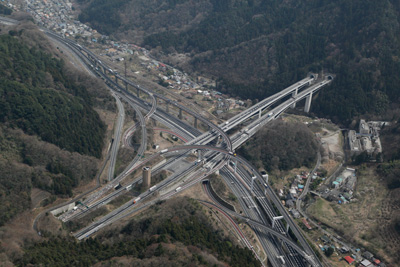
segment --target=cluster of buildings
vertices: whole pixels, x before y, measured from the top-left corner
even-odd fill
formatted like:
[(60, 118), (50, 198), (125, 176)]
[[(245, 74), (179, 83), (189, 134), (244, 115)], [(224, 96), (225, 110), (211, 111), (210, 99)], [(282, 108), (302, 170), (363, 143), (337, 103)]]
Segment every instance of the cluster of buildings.
[[(125, 59), (124, 55), (128, 54), (129, 55), (133, 55), (135, 50), (140, 50), (141, 48), (135, 45), (126, 43), (122, 43), (116, 42), (112, 40), (109, 40), (108, 36), (102, 36), (101, 39), (103, 42), (105, 47), (104, 50), (104, 54), (109, 57), (114, 61), (124, 61)], [(93, 43), (97, 43), (99, 39), (93, 38), (92, 37), (92, 41)]]
[(13, 8), (13, 4), (9, 2), (11, 1), (9, 0), (1, 0), (1, 3), (6, 6), (10, 8)]
[(171, 67), (167, 68), (165, 68), (165, 64), (164, 64), (154, 60), (151, 62), (154, 67), (162, 72), (160, 73), (159, 74), (160, 78), (162, 79), (164, 83), (168, 84), (167, 88), (186, 91), (189, 90), (193, 90), (193, 92), (201, 87), (198, 83), (192, 80), (187, 74), (176, 69)]
[(326, 185), (320, 186), (319, 190), (319, 194), (324, 198), (330, 201), (334, 201), (340, 204), (345, 204), (349, 202), (353, 199), (353, 194), (355, 190), (357, 181), (356, 170), (352, 168), (346, 168), (339, 176), (330, 183), (330, 186)]
[(383, 126), (388, 125), (388, 122), (378, 121), (373, 121), (367, 122), (361, 118), (359, 126), (359, 130), (358, 134), (355, 130), (349, 130), (348, 137), (351, 155), (357, 155), (363, 153), (361, 152), (366, 152), (370, 155), (375, 155), (382, 152), (382, 148), (379, 136), (379, 133)]
[(350, 265), (361, 267), (386, 267), (386, 265), (378, 259), (371, 253), (368, 251), (363, 252), (359, 249), (354, 249), (354, 253), (350, 253), (349, 249), (344, 246), (340, 247), (336, 246), (335, 245), (328, 236), (324, 235), (319, 238), (320, 243), (319, 247), (322, 251), (326, 251), (330, 246), (334, 251), (347, 256), (343, 256), (342, 260), (346, 261)]
[(368, 251), (361, 253), (359, 249), (356, 249), (357, 253), (350, 256), (346, 256), (342, 259), (344, 260), (350, 265), (352, 265), (360, 267), (386, 267), (386, 264), (380, 261), (379, 259), (375, 258), (373, 254)]
[(297, 210), (294, 209), (296, 205), (296, 201), (301, 193), (303, 192), (307, 179), (311, 176), (312, 181), (311, 182), (311, 183), (318, 178), (325, 179), (321, 177), (321, 173), (316, 172), (312, 173), (309, 173), (304, 171), (300, 174), (295, 176), (295, 178), (292, 183), (291, 186), (286, 195), (285, 195), (283, 190), (281, 189), (278, 194), (281, 198), (285, 197), (284, 203), (286, 207), (288, 207), (295, 218), (299, 218), (301, 216), (300, 215)]
[(26, 0), (26, 11), (31, 14), (36, 21), (42, 26), (62, 34), (66, 36), (75, 36), (78, 34), (84, 37), (89, 37), (98, 32), (86, 25), (74, 20), (73, 12), (72, 7), (72, 3), (67, 0), (38, 0), (40, 1), (32, 0)]
[[(142, 47), (132, 44), (112, 41), (106, 36), (100, 34), (95, 30), (88, 26), (76, 20), (72, 4), (70, 0), (26, 0), (23, 9), (32, 15), (36, 22), (40, 25), (67, 37), (81, 37), (88, 43), (93, 45), (97, 44), (101, 47), (103, 55), (110, 57), (112, 61), (125, 61), (129, 55), (135, 55), (140, 61), (141, 67), (151, 72), (160, 78), (167, 87), (174, 90), (182, 90), (181, 94), (189, 96), (200, 93), (204, 95), (208, 101), (213, 101), (215, 108), (215, 113), (218, 115), (228, 110), (234, 109), (244, 105), (244, 102), (240, 100), (229, 99), (220, 93), (212, 90), (208, 91), (203, 88), (215, 87), (215, 82), (199, 76), (196, 81), (192, 79), (185, 73), (164, 64), (152, 58), (149, 51)], [(17, 9), (12, 0), (7, 0), (7, 4), (15, 9)]]

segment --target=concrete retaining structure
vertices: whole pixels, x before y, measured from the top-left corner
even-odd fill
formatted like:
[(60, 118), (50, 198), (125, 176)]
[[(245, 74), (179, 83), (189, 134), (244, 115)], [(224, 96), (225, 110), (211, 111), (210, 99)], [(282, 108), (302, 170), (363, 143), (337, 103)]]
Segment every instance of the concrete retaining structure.
[(236, 212), (235, 207), (232, 205), (228, 203), (220, 197), (218, 195), (214, 190), (210, 182), (211, 181), (203, 181), (206, 182), (207, 186), (208, 187), (210, 192), (213, 197), (219, 204), (224, 206), (226, 208), (235, 212)]
[(75, 203), (71, 203), (66, 205), (51, 211), (50, 212), (51, 214), (55, 216), (62, 213), (72, 210), (75, 206)]

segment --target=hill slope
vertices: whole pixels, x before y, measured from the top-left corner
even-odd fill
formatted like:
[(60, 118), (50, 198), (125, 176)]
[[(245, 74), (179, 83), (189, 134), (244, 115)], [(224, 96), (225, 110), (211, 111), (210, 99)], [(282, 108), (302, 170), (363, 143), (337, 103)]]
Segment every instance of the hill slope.
[(235, 239), (224, 236), (220, 227), (215, 227), (210, 221), (208, 210), (204, 209), (197, 201), (185, 198), (174, 198), (151, 207), (139, 218), (132, 219), (123, 227), (116, 227), (102, 232), (96, 237), (78, 243), (76, 240), (56, 238), (52, 238), (48, 241), (26, 246), (23, 258), (14, 262), (18, 265), (26, 266), (31, 264), (38, 265), (70, 266), (79, 264), (85, 266), (109, 266), (113, 265), (134, 266), (231, 266), (235, 267), (244, 266), (260, 266), (260, 264), (249, 249), (243, 248), (237, 244)]
[(160, 49), (167, 53), (165, 60), (172, 59), (175, 52), (191, 54), (188, 62), (181, 62), (181, 67), (187, 70), (208, 73), (220, 79), (219, 89), (246, 98), (262, 98), (300, 79), (309, 71), (319, 71), (323, 69), (337, 74), (337, 80), (328, 88), (322, 91), (313, 110), (323, 115), (327, 115), (344, 122), (359, 114), (372, 113), (382, 114), (392, 101), (398, 101), (400, 94), (399, 88), (400, 78), (397, 71), (400, 66), (399, 58), (400, 54), (400, 5), (398, 1), (390, 0), (377, 1), (369, 0), (348, 1), (344, 0), (279, 1), (273, 0), (262, 1), (256, 0), (241, 1), (237, 0), (204, 0), (198, 1), (182, 0), (157, 1), (131, 0), (105, 1), (101, 0), (79, 0), (84, 3), (80, 19), (91, 24), (99, 30), (116, 36), (133, 40), (154, 49), (154, 53), (161, 57)]
[(0, 92), (1, 96), (0, 103), (0, 122), (15, 127), (19, 127), (29, 134), (37, 134), (44, 140), (55, 144), (65, 149), (100, 157), (103, 143), (104, 126), (98, 115), (92, 108), (91, 98), (85, 88), (73, 82), (65, 75), (63, 62), (52, 57), (44, 52), (34, 47), (30, 48), (22, 43), (15, 37), (3, 34), (0, 38)]
[[(51, 46), (46, 38), (31, 23), (23, 23), (15, 27), (1, 27), (0, 44), (0, 215), (0, 227), (20, 213), (40, 203), (33, 204), (31, 196), (31, 189), (36, 188), (47, 191), (44, 195), (72, 196), (72, 189), (83, 181), (88, 182), (96, 175), (99, 162), (95, 157), (101, 158), (105, 132), (104, 124), (93, 107), (96, 101), (91, 92), (78, 79), (84, 79), (95, 84), (91, 78), (75, 73), (61, 59), (57, 58), (60, 54), (50, 54)], [(49, 198), (45, 204), (55, 200), (54, 196)], [(104, 100), (103, 96), (98, 93), (99, 99)]]
[(314, 134), (304, 124), (298, 123), (293, 124), (281, 121), (273, 121), (272, 123), (263, 128), (253, 136), (254, 137), (243, 145), (238, 152), (244, 156), (247, 159), (254, 163), (257, 167), (266, 169), (269, 172), (273, 170), (290, 170), (294, 168), (298, 168), (304, 166), (310, 167), (315, 163), (319, 146)]

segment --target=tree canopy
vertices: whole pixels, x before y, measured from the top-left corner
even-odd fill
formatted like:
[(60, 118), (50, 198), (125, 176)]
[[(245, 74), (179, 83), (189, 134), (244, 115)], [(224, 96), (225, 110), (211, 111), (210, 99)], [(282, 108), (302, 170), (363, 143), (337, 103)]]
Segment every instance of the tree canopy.
[[(63, 61), (53, 58), (48, 54), (34, 47), (30, 48), (22, 43), (17, 38), (10, 35), (0, 35), (0, 122), (23, 129), (27, 134), (36, 134), (46, 141), (68, 150), (99, 157), (101, 156), (105, 127), (97, 113), (93, 110), (91, 97), (85, 88), (74, 83), (65, 74)], [(14, 35), (19, 33), (10, 32)]]
[(254, 137), (242, 146), (239, 151), (244, 157), (261, 167), (265, 168), (267, 171), (276, 170), (288, 170), (304, 166), (311, 167), (315, 161), (319, 147), (314, 134), (304, 124), (298, 123), (288, 123), (281, 121), (274, 121), (255, 134)]

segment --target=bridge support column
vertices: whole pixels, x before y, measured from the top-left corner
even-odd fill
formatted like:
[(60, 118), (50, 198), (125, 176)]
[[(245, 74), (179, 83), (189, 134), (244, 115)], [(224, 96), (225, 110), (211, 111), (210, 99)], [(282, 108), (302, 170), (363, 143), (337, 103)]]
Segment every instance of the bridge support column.
[(137, 87), (137, 96), (139, 99), (140, 95), (140, 91)]
[[(268, 174), (263, 174), (262, 177), (265, 178), (265, 184), (268, 185)], [(267, 193), (267, 186), (265, 186), (264, 191), (265, 196)]]
[(202, 155), (201, 150), (197, 150), (198, 158), (199, 162), (202, 161)]
[(233, 161), (234, 167), (234, 173), (237, 173), (237, 159), (234, 163)]
[(311, 104), (313, 94), (312, 93), (312, 92), (307, 96), (304, 110), (307, 114), (310, 110)]
[(197, 128), (198, 128), (198, 122), (197, 117), (194, 117), (194, 127)]
[(262, 110), (260, 108), (259, 113), (259, 118), (261, 118)]
[(129, 82), (125, 81), (125, 88), (127, 92), (128, 90), (128, 83)]
[(287, 222), (286, 233), (289, 233), (289, 228), (290, 226)]
[(115, 81), (117, 85), (118, 83), (118, 78), (116, 74), (115, 76)]
[[(292, 97), (295, 98), (297, 96), (298, 92), (298, 88), (293, 92), (292, 93)], [(293, 103), (291, 107), (294, 108), (296, 107), (296, 103), (297, 102)]]
[(256, 180), (256, 176), (253, 176), (251, 182), (251, 191), (253, 191), (254, 184), (254, 180)]
[(179, 109), (179, 117), (178, 115), (179, 119), (182, 119), (182, 109)]

